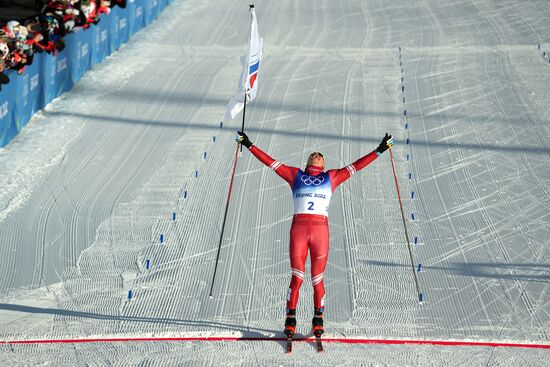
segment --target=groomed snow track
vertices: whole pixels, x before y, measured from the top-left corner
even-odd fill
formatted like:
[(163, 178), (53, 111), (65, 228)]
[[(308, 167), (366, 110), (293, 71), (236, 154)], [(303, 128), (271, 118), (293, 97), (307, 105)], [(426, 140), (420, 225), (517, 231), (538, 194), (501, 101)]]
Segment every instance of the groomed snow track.
[[(234, 137), (241, 121), (219, 122), (240, 73), (239, 57), (246, 51), (249, 2), (174, 0), (159, 19), (37, 116), (0, 154), (0, 256), (0, 358), (5, 364), (102, 365), (503, 365), (542, 366), (548, 362), (550, 338), (550, 116), (549, 9), (547, 1), (421, 1), (391, 4), (383, 0), (276, 1), (256, 4), (260, 32), (264, 38), (264, 57), (259, 76), (259, 96), (247, 111), (246, 130), (252, 141), (283, 163), (302, 167), (310, 151), (322, 150), (329, 168), (344, 166), (375, 148), (386, 131), (395, 136), (394, 155), (413, 247), (424, 303), (417, 302), (389, 159), (385, 154), (335, 191), (330, 210), (331, 248), (325, 278), (327, 290), (326, 341), (325, 353), (318, 354), (310, 342), (297, 343), (291, 355), (285, 355), (281, 332), (285, 297), (289, 279), (288, 238), (292, 204), (287, 184), (245, 152), (240, 156), (212, 301), (208, 296), (235, 147)], [(305, 278), (297, 316), (299, 333), (307, 332), (312, 314), (311, 280)]]

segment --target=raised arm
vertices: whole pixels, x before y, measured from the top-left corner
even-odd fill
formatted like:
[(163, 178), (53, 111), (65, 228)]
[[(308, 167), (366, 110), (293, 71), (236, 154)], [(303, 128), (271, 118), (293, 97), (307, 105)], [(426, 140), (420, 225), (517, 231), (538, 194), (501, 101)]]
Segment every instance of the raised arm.
[(354, 174), (368, 165), (374, 161), (379, 156), (385, 151), (393, 145), (392, 135), (386, 134), (379, 146), (374, 150), (368, 154), (362, 157), (356, 161), (342, 168), (338, 169), (328, 170), (331, 180), (332, 192), (342, 183), (348, 179)]
[(239, 131), (237, 137), (237, 141), (241, 143), (243, 146), (247, 147), (252, 154), (261, 162), (275, 171), (275, 173), (285, 180), (291, 187), (293, 184), (296, 176), (298, 172), (298, 168), (294, 167), (287, 166), (269, 156), (269, 155), (253, 144), (245, 133)]

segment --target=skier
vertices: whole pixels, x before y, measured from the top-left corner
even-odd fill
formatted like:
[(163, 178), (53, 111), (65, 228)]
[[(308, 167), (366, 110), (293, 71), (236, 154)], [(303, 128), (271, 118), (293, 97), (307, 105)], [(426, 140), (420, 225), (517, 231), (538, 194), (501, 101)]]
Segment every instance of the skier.
[(290, 262), (292, 273), (291, 280), (287, 295), (287, 311), (284, 332), (290, 339), (296, 332), (296, 308), (299, 296), (299, 292), (305, 272), (305, 265), (309, 249), (311, 257), (311, 275), (314, 294), (314, 316), (312, 320), (312, 328), (314, 333), (318, 338), (324, 332), (323, 319), (325, 292), (323, 280), (325, 268), (328, 256), (329, 244), (328, 209), (332, 192), (342, 183), (372, 162), (385, 151), (393, 145), (392, 136), (386, 133), (380, 145), (373, 151), (351, 164), (342, 168), (324, 171), (325, 163), (323, 155), (318, 152), (311, 153), (308, 159), (306, 168), (302, 172), (299, 168), (287, 166), (274, 159), (253, 144), (245, 133), (239, 131), (236, 140), (245, 147), (259, 160), (274, 171), (290, 185), (292, 191), (294, 204), (294, 214), (290, 231)]

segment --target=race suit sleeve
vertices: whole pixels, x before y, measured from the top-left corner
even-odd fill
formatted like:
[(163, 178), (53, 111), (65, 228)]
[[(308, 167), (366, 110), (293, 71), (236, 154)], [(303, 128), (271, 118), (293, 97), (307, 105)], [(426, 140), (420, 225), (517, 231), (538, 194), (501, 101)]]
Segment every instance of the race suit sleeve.
[(267, 166), (274, 170), (276, 174), (282, 178), (292, 187), (295, 178), (299, 170), (298, 168), (294, 167), (287, 166), (278, 161), (274, 159), (264, 152), (261, 149), (254, 145), (249, 150), (256, 158)]
[(351, 176), (371, 163), (378, 157), (377, 151), (372, 151), (372, 152), (362, 157), (353, 163), (339, 169), (333, 169), (328, 171), (331, 180), (332, 192), (342, 183), (351, 177)]

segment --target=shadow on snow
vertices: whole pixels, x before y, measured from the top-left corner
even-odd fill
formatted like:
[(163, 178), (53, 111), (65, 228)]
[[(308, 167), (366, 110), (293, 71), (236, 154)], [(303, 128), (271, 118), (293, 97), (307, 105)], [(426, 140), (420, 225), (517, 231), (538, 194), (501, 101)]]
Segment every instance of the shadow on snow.
[[(550, 264), (518, 263), (494, 263), (476, 262), (466, 263), (452, 262), (445, 266), (437, 266), (423, 265), (422, 271), (438, 270), (462, 276), (467, 276), (507, 280), (529, 281), (533, 282), (550, 283)], [(411, 265), (392, 262), (373, 260), (364, 260), (360, 262), (366, 266), (403, 267), (411, 268)]]

